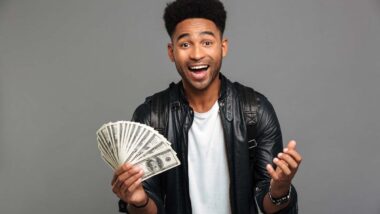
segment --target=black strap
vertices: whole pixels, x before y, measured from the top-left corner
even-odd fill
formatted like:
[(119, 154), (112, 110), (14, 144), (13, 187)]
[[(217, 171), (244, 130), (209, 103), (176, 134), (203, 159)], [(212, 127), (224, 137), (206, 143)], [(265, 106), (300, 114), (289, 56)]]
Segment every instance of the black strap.
[(257, 114), (258, 108), (256, 93), (252, 88), (246, 87), (238, 83), (234, 83), (237, 89), (239, 94), (241, 107), (244, 114), (245, 123), (246, 123), (247, 134), (248, 146), (250, 153), (250, 157), (253, 158), (254, 154), (253, 149), (257, 146), (256, 135)]
[[(235, 87), (238, 91), (241, 107), (244, 114), (244, 119), (246, 124), (248, 144), (248, 147), (250, 151), (250, 157), (254, 156), (253, 155), (253, 148), (257, 147), (256, 134), (257, 115), (258, 107), (256, 92), (252, 88), (246, 87), (236, 82), (234, 82)], [(169, 114), (169, 107), (168, 109), (169, 101), (169, 92), (172, 88), (174, 84), (171, 84), (170, 89), (165, 92), (157, 94), (157, 96), (151, 96), (151, 106), (152, 104), (151, 113), (151, 125), (162, 134), (166, 137), (167, 131), (168, 120)]]
[(169, 115), (167, 106), (169, 105), (169, 97), (167, 91), (159, 93), (157, 96), (152, 96), (151, 99), (151, 113), (150, 117), (151, 125), (154, 128), (158, 131), (163, 135), (166, 136), (167, 134), (167, 124)]

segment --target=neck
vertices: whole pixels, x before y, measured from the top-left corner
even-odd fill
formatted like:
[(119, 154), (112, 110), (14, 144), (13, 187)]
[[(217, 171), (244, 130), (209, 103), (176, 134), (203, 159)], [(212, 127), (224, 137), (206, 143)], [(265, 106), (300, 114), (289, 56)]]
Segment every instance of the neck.
[(221, 80), (217, 77), (213, 82), (213, 83), (209, 85), (210, 86), (203, 90), (193, 90), (188, 87), (184, 86), (185, 93), (190, 106), (194, 109), (193, 110), (200, 113), (209, 111), (218, 99), (219, 97), (221, 86)]

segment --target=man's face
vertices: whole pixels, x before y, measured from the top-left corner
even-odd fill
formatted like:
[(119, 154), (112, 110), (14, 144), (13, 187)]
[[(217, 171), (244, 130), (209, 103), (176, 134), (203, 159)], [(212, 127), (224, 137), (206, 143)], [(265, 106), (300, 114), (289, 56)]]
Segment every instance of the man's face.
[(170, 58), (175, 64), (178, 71), (182, 78), (185, 90), (191, 90), (194, 92), (205, 91), (212, 85), (218, 84), (218, 76), (221, 66), (223, 57), (227, 55), (228, 43), (226, 39), (222, 39), (221, 33), (214, 23), (209, 20), (201, 18), (190, 18), (178, 23), (171, 39), (172, 43), (168, 44), (168, 54)]

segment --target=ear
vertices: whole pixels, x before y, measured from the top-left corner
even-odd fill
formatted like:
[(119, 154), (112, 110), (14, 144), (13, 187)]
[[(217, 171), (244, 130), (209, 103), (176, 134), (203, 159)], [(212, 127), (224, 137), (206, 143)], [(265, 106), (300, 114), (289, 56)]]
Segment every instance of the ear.
[(172, 43), (168, 43), (167, 47), (168, 55), (171, 61), (174, 62), (174, 51), (173, 44)]
[(229, 45), (228, 40), (227, 38), (223, 38), (222, 43), (222, 56), (225, 57), (227, 55), (228, 51), (228, 43)]

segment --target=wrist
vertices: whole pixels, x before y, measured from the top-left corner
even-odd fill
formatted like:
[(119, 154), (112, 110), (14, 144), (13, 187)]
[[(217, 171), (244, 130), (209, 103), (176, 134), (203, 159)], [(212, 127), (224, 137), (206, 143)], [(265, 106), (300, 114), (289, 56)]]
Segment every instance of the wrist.
[(291, 185), (289, 185), (286, 190), (282, 190), (277, 192), (275, 192), (272, 190), (272, 186), (269, 187), (269, 191), (268, 193), (270, 201), (271, 199), (272, 204), (276, 205), (276, 206), (285, 204), (286, 203), (290, 200), (291, 190)]
[(272, 196), (276, 198), (282, 197), (288, 194), (289, 191), (291, 187), (291, 184), (289, 183), (283, 183), (279, 184), (271, 183), (270, 186), (269, 190)]
[(143, 208), (147, 206), (150, 200), (149, 196), (146, 194), (146, 199), (140, 203), (131, 203), (131, 207), (132, 206), (135, 208)]

